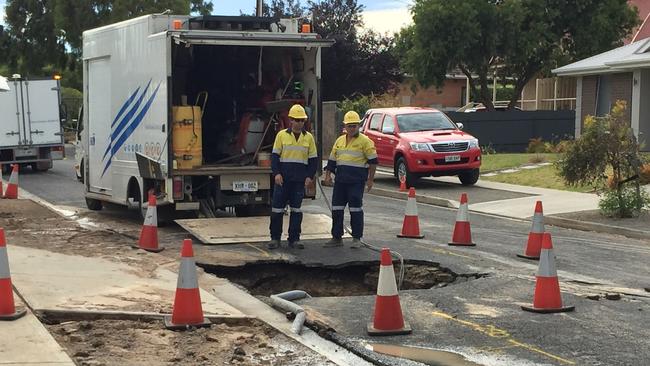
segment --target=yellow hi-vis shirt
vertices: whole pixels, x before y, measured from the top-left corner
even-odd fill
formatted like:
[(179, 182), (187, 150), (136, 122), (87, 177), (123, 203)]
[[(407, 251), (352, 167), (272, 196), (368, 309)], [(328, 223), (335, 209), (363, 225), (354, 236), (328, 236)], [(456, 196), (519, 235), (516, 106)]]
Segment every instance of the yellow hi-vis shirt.
[(276, 136), (272, 152), (272, 168), (273, 174), (281, 174), (285, 180), (292, 181), (304, 181), (306, 177), (313, 177), (316, 172), (317, 152), (314, 138), (312, 134), (306, 131), (302, 131), (297, 139), (291, 129), (287, 129), (279, 132)]
[(351, 140), (348, 145), (346, 135), (340, 136), (334, 143), (328, 162), (326, 169), (335, 173), (336, 177), (336, 181), (343, 183), (362, 182), (367, 180), (369, 164), (376, 164), (378, 163), (376, 150), (373, 141), (360, 132), (359, 135)]

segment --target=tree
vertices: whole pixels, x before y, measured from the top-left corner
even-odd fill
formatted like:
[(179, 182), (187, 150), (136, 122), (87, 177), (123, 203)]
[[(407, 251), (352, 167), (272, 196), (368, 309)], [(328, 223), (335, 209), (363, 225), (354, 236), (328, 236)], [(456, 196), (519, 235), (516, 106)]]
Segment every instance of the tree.
[[(412, 11), (414, 22), (412, 28), (402, 31), (398, 43), (403, 51), (402, 65), (420, 84), (442, 86), (447, 72), (458, 68), (468, 77), (471, 90), (488, 109), (493, 109), (488, 80), (494, 77), (511, 79), (514, 85), (514, 92), (509, 107), (513, 107), (527, 82), (537, 75), (565, 63), (599, 53), (619, 45), (621, 41), (639, 22), (636, 9), (628, 6), (626, 0), (577, 0), (568, 2), (560, 0), (472, 0), (458, 1), (436, 0), (416, 0)], [(408, 50), (404, 45), (412, 45)]]
[[(618, 100), (609, 115), (602, 117), (586, 116), (584, 123), (584, 130), (580, 137), (569, 148), (557, 165), (560, 174), (569, 185), (591, 185), (598, 191), (606, 193), (600, 204), (601, 210), (608, 215), (623, 217), (637, 216), (642, 209), (650, 203), (647, 197), (640, 188), (639, 177), (642, 164), (642, 158), (639, 152), (639, 145), (633, 133), (625, 113), (626, 102)], [(607, 180), (609, 171), (611, 175)]]

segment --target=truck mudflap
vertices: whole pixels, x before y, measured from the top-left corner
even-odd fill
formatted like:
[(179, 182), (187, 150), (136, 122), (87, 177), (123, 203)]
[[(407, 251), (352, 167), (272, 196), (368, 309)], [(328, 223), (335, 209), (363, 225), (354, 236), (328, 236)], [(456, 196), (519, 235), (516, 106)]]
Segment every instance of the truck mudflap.
[[(180, 226), (194, 236), (204, 244), (231, 244), (267, 242), (270, 238), (269, 233), (269, 216), (259, 216), (257, 217), (228, 217), (216, 218), (184, 219), (174, 220)], [(330, 239), (331, 219), (329, 216), (322, 214), (315, 214), (303, 213), (301, 240), (326, 239)], [(289, 216), (285, 214), (284, 219), (283, 227), (288, 229), (289, 221)], [(282, 240), (286, 240), (286, 233), (282, 236)], [(345, 237), (350, 237), (347, 233)]]

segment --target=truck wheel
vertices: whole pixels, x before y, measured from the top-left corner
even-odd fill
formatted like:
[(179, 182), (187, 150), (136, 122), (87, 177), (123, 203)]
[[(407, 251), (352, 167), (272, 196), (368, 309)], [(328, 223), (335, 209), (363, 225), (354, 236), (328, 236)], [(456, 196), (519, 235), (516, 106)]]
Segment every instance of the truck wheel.
[(102, 209), (103, 208), (103, 204), (102, 201), (95, 199), (89, 198), (85, 198), (87, 207), (91, 210), (94, 211), (98, 211)]
[(52, 163), (50, 162), (35, 162), (30, 164), (33, 171), (38, 172), (44, 172), (48, 170), (52, 167)]
[(473, 185), (478, 181), (480, 173), (480, 169), (474, 169), (466, 171), (465, 171), (459, 174), (458, 176), (460, 181), (462, 185)]
[(397, 162), (395, 166), (395, 172), (394, 174), (398, 180), (398, 184), (400, 182), (400, 178), (404, 176), (406, 177), (406, 184), (409, 188), (414, 186), (417, 182), (420, 177), (414, 174), (409, 171), (408, 166), (404, 157), (400, 157)]
[(271, 208), (270, 205), (250, 205), (248, 206), (235, 206), (235, 215), (238, 217), (263, 216), (269, 216), (271, 212)]

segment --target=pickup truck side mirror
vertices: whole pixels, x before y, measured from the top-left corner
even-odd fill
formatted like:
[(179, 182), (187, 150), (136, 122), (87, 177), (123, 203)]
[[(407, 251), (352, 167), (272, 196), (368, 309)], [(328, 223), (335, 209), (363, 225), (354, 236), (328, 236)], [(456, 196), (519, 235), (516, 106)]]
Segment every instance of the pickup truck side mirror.
[(459, 130), (463, 130), (464, 126), (464, 124), (459, 122), (456, 123), (456, 124)]

